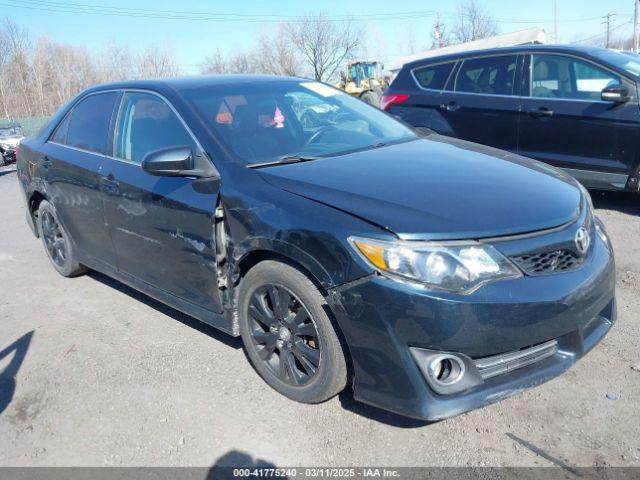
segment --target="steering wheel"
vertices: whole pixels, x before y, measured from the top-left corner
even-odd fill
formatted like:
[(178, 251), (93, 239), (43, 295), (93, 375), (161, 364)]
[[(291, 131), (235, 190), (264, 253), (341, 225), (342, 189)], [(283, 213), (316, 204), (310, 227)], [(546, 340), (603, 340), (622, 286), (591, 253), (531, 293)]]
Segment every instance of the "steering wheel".
[(333, 126), (329, 125), (330, 126), (323, 126), (318, 129), (305, 143), (304, 146), (305, 148), (311, 145), (328, 132), (328, 131), (337, 129)]

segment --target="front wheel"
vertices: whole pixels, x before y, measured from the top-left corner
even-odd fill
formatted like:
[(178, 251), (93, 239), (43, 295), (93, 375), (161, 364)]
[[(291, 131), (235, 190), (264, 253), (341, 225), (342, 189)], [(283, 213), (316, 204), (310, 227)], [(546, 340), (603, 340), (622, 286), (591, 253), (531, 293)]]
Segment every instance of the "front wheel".
[(257, 371), (270, 386), (289, 398), (302, 403), (319, 403), (337, 395), (347, 384), (347, 365), (344, 352), (335, 329), (325, 310), (326, 304), (324, 298), (310, 279), (298, 270), (287, 264), (275, 261), (263, 261), (251, 269), (241, 282), (239, 297), (239, 314), (240, 332), (247, 355)]
[(381, 97), (378, 95), (373, 91), (368, 91), (364, 93), (363, 93), (361, 97), (360, 98), (365, 102), (377, 108), (381, 107), (380, 106), (380, 103)]
[(40, 235), (48, 257), (56, 271), (66, 277), (72, 277), (80, 275), (87, 271), (86, 267), (79, 264), (73, 257), (73, 248), (69, 236), (59, 221), (57, 214), (52, 204), (45, 200), (39, 204), (37, 222)]

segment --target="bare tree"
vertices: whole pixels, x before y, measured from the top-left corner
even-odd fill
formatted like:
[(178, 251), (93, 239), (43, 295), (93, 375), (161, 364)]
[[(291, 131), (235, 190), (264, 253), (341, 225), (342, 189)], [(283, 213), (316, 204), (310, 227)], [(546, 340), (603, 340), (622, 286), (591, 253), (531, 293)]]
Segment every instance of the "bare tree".
[(140, 56), (138, 61), (139, 67), (139, 76), (143, 78), (159, 78), (177, 76), (179, 73), (179, 69), (170, 52), (166, 49), (162, 48), (157, 45), (153, 45), (146, 48)]
[(458, 7), (457, 19), (453, 29), (453, 36), (455, 41), (459, 43), (464, 43), (489, 37), (498, 34), (498, 29), (496, 20), (488, 14), (486, 10), (475, 0), (467, 0)]
[(361, 44), (361, 31), (348, 21), (342, 22), (332, 22), (320, 14), (314, 14), (306, 17), (294, 23), (286, 23), (285, 30), (290, 42), (296, 47), (312, 72), (315, 80), (327, 81), (333, 78), (338, 70), (346, 60), (354, 55)]
[(200, 68), (202, 74), (222, 74), (227, 73), (226, 62), (222, 53), (219, 49), (215, 49), (217, 50), (211, 55), (206, 57)]
[(278, 31), (272, 36), (262, 34), (258, 41), (258, 46), (253, 53), (256, 70), (260, 73), (276, 75), (296, 76), (301, 74), (301, 66), (303, 61), (299, 52), (290, 40), (285, 28), (280, 27)]
[(128, 47), (110, 41), (101, 53), (99, 66), (101, 81), (108, 82), (125, 80), (134, 78), (139, 75), (134, 66), (134, 59)]

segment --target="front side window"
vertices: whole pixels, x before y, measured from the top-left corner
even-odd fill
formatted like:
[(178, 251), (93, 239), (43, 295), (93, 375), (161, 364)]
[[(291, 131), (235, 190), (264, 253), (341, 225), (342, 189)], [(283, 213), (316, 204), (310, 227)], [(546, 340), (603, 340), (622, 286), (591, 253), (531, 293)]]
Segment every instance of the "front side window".
[(460, 92), (472, 93), (490, 95), (514, 95), (514, 90), (515, 76), (517, 59), (517, 55), (499, 55), (501, 56), (477, 58), (465, 60), (462, 65), (457, 76), (455, 86), (455, 91)]
[(115, 157), (140, 163), (148, 153), (167, 148), (189, 146), (195, 152), (196, 146), (194, 141), (177, 116), (165, 101), (156, 95), (140, 92), (126, 93), (121, 106), (117, 128)]
[(455, 63), (446, 63), (444, 64), (421, 67), (413, 70), (414, 77), (418, 83), (422, 88), (434, 90), (443, 90)]
[(271, 162), (288, 156), (305, 156), (316, 157), (335, 156), (352, 152), (415, 139), (413, 131), (384, 113), (341, 91), (320, 83), (311, 81), (284, 81), (278, 80), (197, 87), (181, 91), (185, 99), (194, 106), (204, 123), (208, 125), (214, 135), (221, 141), (241, 160), (248, 164)]
[(602, 91), (605, 87), (621, 85), (621, 78), (614, 74), (589, 62), (570, 57), (558, 55), (533, 55), (532, 62), (531, 96), (541, 98), (555, 98), (594, 101), (600, 100)]
[[(77, 148), (103, 154), (112, 154), (108, 145), (110, 122), (118, 94), (114, 92), (103, 93), (91, 95), (82, 100), (76, 105), (68, 118), (68, 127), (64, 126), (66, 130), (64, 139), (59, 142)], [(59, 129), (67, 121), (66, 117)]]

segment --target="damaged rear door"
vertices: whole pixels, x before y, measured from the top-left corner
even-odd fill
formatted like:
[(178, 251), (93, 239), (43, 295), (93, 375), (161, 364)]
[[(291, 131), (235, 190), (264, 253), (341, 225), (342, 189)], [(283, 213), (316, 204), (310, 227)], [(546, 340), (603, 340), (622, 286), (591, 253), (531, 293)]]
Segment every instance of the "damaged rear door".
[(214, 217), (219, 191), (219, 179), (200, 179), (189, 177), (169, 177), (151, 175), (141, 169), (142, 159), (150, 152), (174, 146), (190, 146), (193, 155), (203, 155), (202, 149), (175, 111), (164, 98), (152, 92), (130, 91), (124, 94), (118, 115), (113, 158), (104, 162), (102, 184), (106, 218), (116, 252), (119, 271), (189, 302), (218, 313), (222, 311), (217, 287), (214, 230), (215, 221)]

